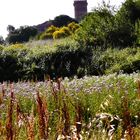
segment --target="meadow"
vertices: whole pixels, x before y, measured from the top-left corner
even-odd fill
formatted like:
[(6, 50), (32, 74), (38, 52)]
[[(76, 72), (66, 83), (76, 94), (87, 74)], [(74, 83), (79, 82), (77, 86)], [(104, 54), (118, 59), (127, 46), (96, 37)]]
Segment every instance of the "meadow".
[(21, 140), (25, 139), (32, 140), (54, 139), (61, 140), (65, 139), (66, 140), (116, 140), (120, 139), (125, 140), (132, 140), (136, 140), (140, 139), (140, 112), (139, 114), (140, 106), (140, 73), (134, 73), (129, 75), (120, 73), (121, 74), (116, 74), (112, 74), (104, 76), (85, 76), (81, 78), (74, 77), (73, 79), (65, 78), (52, 79), (48, 76), (45, 81), (39, 82), (35, 82), (31, 81), (12, 83), (4, 82), (0, 84), (1, 91), (0, 98), (0, 139), (3, 140), (7, 139), (8, 140)]
[(0, 140), (140, 140), (140, 50), (140, 17), (138, 13), (140, 13), (140, 5), (139, 0), (126, 0), (118, 10), (103, 1), (101, 6), (94, 9), (83, 18), (79, 24), (75, 23), (66, 24), (63, 16), (58, 16), (61, 20), (57, 22), (62, 26), (49, 26), (44, 32), (32, 34), (32, 27), (21, 27), (17, 30), (12, 26), (7, 26), (10, 30), (6, 39), (0, 46), (0, 133)]

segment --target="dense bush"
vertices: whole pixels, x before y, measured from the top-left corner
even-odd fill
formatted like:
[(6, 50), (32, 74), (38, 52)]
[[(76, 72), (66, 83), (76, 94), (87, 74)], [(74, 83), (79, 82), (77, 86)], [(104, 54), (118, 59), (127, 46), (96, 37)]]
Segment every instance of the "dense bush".
[(37, 39), (40, 40), (51, 39), (55, 39), (64, 38), (69, 36), (75, 33), (76, 31), (79, 27), (80, 26), (76, 23), (74, 22), (69, 23), (67, 26), (59, 27), (59, 28), (53, 25), (48, 28), (43, 32), (37, 36)]
[(53, 26), (51, 26), (48, 28), (43, 32), (39, 35), (38, 34), (38, 39), (41, 40), (48, 39), (52, 39), (53, 37), (53, 33), (56, 31), (58, 31), (58, 28), (52, 25)]
[(81, 25), (75, 36), (75, 40), (76, 40), (81, 44), (96, 46), (98, 45), (104, 47), (112, 46), (113, 47), (122, 47), (122, 48), (135, 44), (139, 39), (139, 32), (138, 30), (140, 26), (138, 21), (140, 18), (139, 13), (140, 6), (138, 2), (138, 0), (134, 2), (133, 0), (126, 0), (126, 2), (124, 2), (122, 6), (117, 12), (109, 5), (105, 3), (99, 7), (95, 9), (90, 13), (81, 21)]
[(53, 34), (53, 39), (65, 38), (66, 37), (71, 35), (70, 31), (68, 27), (64, 27), (60, 28), (57, 32), (56, 30)]
[(0, 81), (7, 80), (12, 80), (16, 81), (22, 79), (22, 80), (33, 79), (43, 80), (45, 75), (49, 75), (54, 78), (60, 76), (64, 77), (66, 76), (71, 77), (75, 75), (79, 77), (86, 75), (100, 75), (123, 71), (125, 73), (129, 73), (136, 72), (140, 70), (140, 48), (136, 47), (132, 48), (133, 47), (122, 49), (107, 49), (103, 50), (101, 47), (97, 47), (96, 49), (91, 46), (84, 47), (80, 45), (74, 41), (68, 39), (60, 43), (55, 44), (54, 42), (53, 46), (39, 46), (39, 45), (32, 47), (28, 44), (22, 45), (24, 44), (17, 44), (6, 47), (0, 46)]
[(82, 64), (81, 60), (82, 56), (87, 56), (89, 55), (84, 53), (87, 53), (79, 49), (78, 48), (75, 43), (70, 42), (68, 43), (66, 42), (65, 44), (61, 44), (61, 43), (53, 47), (45, 46), (38, 47), (38, 46), (33, 48), (31, 47), (26, 47), (18, 44), (7, 47), (1, 50), (0, 65), (0, 80), (8, 80), (29, 79), (34, 79), (36, 78), (42, 80), (45, 74), (48, 74), (53, 77), (60, 76), (71, 76), (76, 74), (78, 67)]
[(101, 45), (99, 46), (107, 44), (106, 40), (107, 36), (111, 29), (113, 25), (112, 21), (114, 17), (113, 16), (110, 11), (109, 11), (105, 9), (105, 11), (103, 8), (103, 11), (96, 11), (92, 13), (90, 13), (85, 17), (83, 21), (81, 21), (81, 25), (79, 30), (76, 32), (75, 39), (77, 41), (81, 44), (84, 44), (85, 46), (89, 45), (96, 46)]
[[(37, 79), (41, 80), (43, 79), (45, 74), (49, 74), (52, 77), (56, 77), (61, 76), (63, 77), (68, 76), (72, 76), (76, 75), (80, 68), (84, 69), (85, 70), (92, 53), (90, 52), (92, 52), (90, 47), (84, 48), (78, 46), (76, 42), (68, 40), (62, 43), (58, 43), (52, 47), (48, 46), (44, 46), (28, 47), (18, 44), (12, 45), (1, 49), (1, 54), (0, 61), (1, 65), (0, 72), (0, 80), (9, 80), (30, 79)], [(82, 73), (79, 72), (79, 76), (85, 75), (85, 73), (80, 74)]]
[(76, 30), (79, 29), (80, 25), (78, 23), (72, 22), (67, 25), (67, 26), (72, 33), (75, 33)]

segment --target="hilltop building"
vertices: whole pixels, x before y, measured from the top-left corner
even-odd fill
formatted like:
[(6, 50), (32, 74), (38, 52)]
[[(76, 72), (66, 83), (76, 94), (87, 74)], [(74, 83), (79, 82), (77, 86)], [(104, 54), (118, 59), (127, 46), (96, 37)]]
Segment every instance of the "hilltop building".
[(87, 4), (88, 6), (87, 0), (74, 0), (74, 4), (72, 5), (74, 5), (75, 19), (78, 21), (80, 21), (84, 15), (85, 16), (87, 13)]

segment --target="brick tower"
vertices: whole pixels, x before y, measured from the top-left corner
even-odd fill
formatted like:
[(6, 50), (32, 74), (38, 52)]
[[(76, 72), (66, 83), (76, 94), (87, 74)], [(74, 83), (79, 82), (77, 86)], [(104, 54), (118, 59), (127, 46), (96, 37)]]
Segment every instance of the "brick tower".
[(88, 5), (87, 0), (74, 0), (74, 4), (72, 5), (74, 5), (75, 19), (78, 21), (80, 21), (83, 16), (87, 14), (87, 3)]

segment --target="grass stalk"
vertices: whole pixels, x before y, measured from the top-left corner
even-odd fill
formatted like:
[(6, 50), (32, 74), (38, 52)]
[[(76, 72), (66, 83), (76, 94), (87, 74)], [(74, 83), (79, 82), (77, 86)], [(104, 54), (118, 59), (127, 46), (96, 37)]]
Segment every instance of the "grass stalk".
[(123, 124), (122, 138), (126, 137), (126, 138), (131, 140), (135, 140), (134, 132), (131, 122), (131, 117), (130, 113), (131, 115), (128, 105), (128, 95), (125, 94), (124, 98), (123, 96), (123, 104), (122, 102), (123, 108), (123, 120), (122, 118), (123, 122), (122, 120)]
[(14, 104), (14, 94), (13, 89), (11, 89), (10, 102), (9, 107), (8, 105), (8, 110), (6, 122), (6, 140), (13, 140), (14, 134), (13, 119), (14, 106), (13, 108)]
[(63, 106), (62, 110), (63, 116), (64, 127), (63, 130), (63, 134), (65, 137), (70, 135), (70, 116), (67, 104), (66, 103), (64, 99), (63, 102)]
[(76, 113), (75, 124), (76, 128), (77, 138), (78, 140), (82, 139), (80, 137), (80, 133), (82, 129), (82, 114), (83, 110), (82, 112), (82, 107), (80, 103), (78, 103), (76, 107)]
[(27, 117), (26, 121), (27, 119), (27, 132), (28, 140), (35, 140), (34, 126), (34, 115), (32, 111), (31, 114)]
[(39, 123), (39, 131), (40, 139), (42, 139), (47, 140), (48, 138), (48, 124), (49, 116), (48, 112), (47, 107), (45, 104), (45, 103), (41, 98), (39, 94), (39, 92), (37, 92), (37, 111), (38, 115), (39, 119), (38, 117), (39, 121), (38, 119)]

